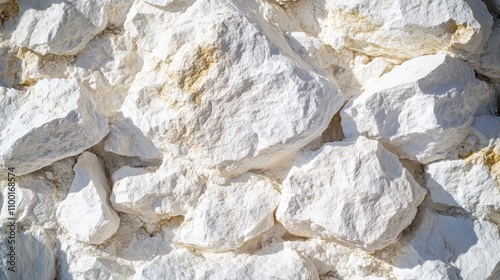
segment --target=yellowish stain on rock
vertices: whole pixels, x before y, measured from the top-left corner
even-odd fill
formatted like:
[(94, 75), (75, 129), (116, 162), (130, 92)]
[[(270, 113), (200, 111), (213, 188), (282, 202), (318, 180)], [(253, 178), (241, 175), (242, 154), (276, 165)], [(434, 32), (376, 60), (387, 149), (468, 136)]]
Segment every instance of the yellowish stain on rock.
[(455, 22), (454, 25), (453, 35), (451, 36), (450, 45), (451, 46), (456, 46), (463, 45), (469, 42), (474, 34), (476, 33), (474, 29), (466, 24), (459, 23)]
[(475, 152), (471, 152), (465, 159), (466, 162), (472, 164), (483, 164), (487, 166), (490, 170), (492, 174), (496, 176), (498, 183), (500, 187), (500, 147), (490, 147), (492, 148), (488, 148)]
[(330, 22), (334, 28), (341, 31), (345, 34), (374, 33), (381, 27), (370, 21), (367, 17), (363, 15), (358, 12), (348, 12), (340, 9), (336, 9), (331, 12), (329, 16)]

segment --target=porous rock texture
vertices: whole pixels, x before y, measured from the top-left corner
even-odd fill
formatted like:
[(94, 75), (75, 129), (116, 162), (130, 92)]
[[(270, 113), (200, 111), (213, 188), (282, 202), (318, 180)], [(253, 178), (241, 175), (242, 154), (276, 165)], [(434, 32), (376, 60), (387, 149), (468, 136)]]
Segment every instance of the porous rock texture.
[(354, 0), (78, 0), (64, 1), (0, 0), (0, 279), (135, 279), (256, 279), (338, 280), (343, 279), (440, 279), (500, 279), (500, 25), (500, 2), (496, 0)]

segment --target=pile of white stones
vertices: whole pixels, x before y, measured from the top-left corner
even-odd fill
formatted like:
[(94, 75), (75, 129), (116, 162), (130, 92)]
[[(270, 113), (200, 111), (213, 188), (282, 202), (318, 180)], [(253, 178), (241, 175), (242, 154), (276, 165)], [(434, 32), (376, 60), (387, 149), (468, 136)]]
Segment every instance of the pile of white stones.
[[(431, 279), (500, 279), (500, 92), (500, 2), (492, 0), (414, 1), (348, 0), (74, 0), (70, 1), (0, 0), (0, 257), (0, 279), (284, 279)], [(11, 249), (9, 224), (15, 219), (15, 249)], [(8, 255), (15, 250), (14, 262)]]

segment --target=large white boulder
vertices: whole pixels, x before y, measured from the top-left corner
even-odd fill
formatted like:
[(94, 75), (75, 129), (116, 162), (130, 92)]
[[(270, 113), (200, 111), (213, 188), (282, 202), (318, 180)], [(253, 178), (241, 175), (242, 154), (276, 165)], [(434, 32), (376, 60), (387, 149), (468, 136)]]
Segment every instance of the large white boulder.
[(165, 153), (162, 165), (155, 171), (151, 171), (145, 168), (136, 168), (125, 166), (116, 171), (112, 176), (113, 184), (114, 184), (112, 194), (110, 199), (114, 208), (119, 211), (138, 215), (144, 221), (150, 223), (154, 223), (173, 216), (185, 215), (194, 208), (203, 189), (205, 184), (199, 174), (194, 173), (191, 166), (187, 161), (169, 156)]
[(291, 233), (301, 236), (343, 241), (370, 251), (381, 249), (395, 241), (400, 233), (410, 224), (416, 213), (417, 207), (423, 200), (425, 192), (415, 181), (411, 175), (401, 164), (396, 156), (387, 150), (377, 141), (360, 137), (355, 141), (349, 140), (342, 142), (327, 143), (318, 151), (304, 155), (292, 169), (283, 183), (282, 196), (276, 215), (278, 219)]
[(449, 0), (441, 1), (429, 1), (419, 0), (415, 1), (395, 0), (368, 0), (352, 1), (330, 0), (324, 4), (327, 14), (325, 18), (318, 17), (320, 22), (321, 30), (319, 37), (324, 41), (338, 47), (340, 41), (345, 43), (340, 45), (356, 51), (360, 51), (371, 56), (386, 56), (392, 59), (403, 60), (423, 55), (435, 53), (440, 50), (452, 50), (456, 52), (464, 52), (476, 54), (481, 52), (490, 33), (493, 20), (485, 5), (480, 1)]
[(418, 161), (424, 164), (444, 158), (464, 140), (473, 121), (475, 113), (482, 109), (490, 99), (490, 93), (486, 84), (476, 79), (474, 71), (460, 59), (441, 54), (420, 57), (407, 61), (368, 86), (366, 91), (350, 102), (341, 113), (343, 130), (346, 136), (354, 136), (360, 134), (370, 138), (379, 140), (390, 150), (402, 158)]
[(80, 153), (96, 144), (108, 134), (109, 130), (106, 116), (100, 109), (95, 99), (88, 90), (76, 80), (44, 79), (28, 90), (27, 97), (20, 97), (25, 101), (18, 108), (15, 103), (2, 103), (2, 109), (13, 113), (9, 122), (2, 125), (0, 133), (2, 141), (0, 148), (0, 168), (15, 167), (15, 174), (20, 175), (37, 170), (54, 162)]
[(18, 47), (26, 47), (42, 54), (73, 55), (79, 52), (91, 39), (102, 31), (106, 27), (108, 20), (108, 12), (111, 0), (100, 0), (82, 1), (76, 0), (67, 2), (53, 1), (19, 1), (19, 11), (20, 17), (15, 30), (12, 35), (11, 41)]
[(226, 186), (208, 185), (195, 210), (189, 213), (185, 218), (185, 222), (181, 227), (175, 241), (204, 251), (224, 251), (236, 249), (244, 243), (266, 231), (274, 225), (274, 212), (279, 202), (279, 192), (275, 190), (273, 182), (263, 177), (251, 174), (247, 174), (239, 178), (234, 179)]
[(79, 157), (78, 161), (74, 167), (75, 177), (68, 195), (58, 206), (56, 214), (59, 224), (65, 228), (73, 238), (79, 241), (91, 244), (100, 244), (110, 237), (117, 231), (120, 221), (119, 217), (109, 203), (108, 198), (110, 192), (106, 176), (101, 162), (93, 153), (85, 152)]
[(173, 144), (180, 147), (199, 163), (234, 175), (241, 174), (251, 169), (268, 167), (319, 137), (343, 103), (344, 98), (330, 75), (317, 72), (294, 53), (282, 35), (253, 11), (242, 1), (235, 3), (226, 0), (215, 3), (197, 1), (185, 11), (165, 33), (158, 37), (156, 45), (151, 43), (151, 54), (145, 58), (149, 62), (136, 77), (122, 108), (124, 115), (132, 120), (160, 148)]

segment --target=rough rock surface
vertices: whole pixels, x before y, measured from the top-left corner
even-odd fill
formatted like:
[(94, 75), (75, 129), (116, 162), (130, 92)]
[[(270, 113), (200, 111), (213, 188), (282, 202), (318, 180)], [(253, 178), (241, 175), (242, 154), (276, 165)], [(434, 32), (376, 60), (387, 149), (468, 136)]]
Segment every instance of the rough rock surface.
[(211, 255), (205, 258), (184, 249), (174, 251), (169, 255), (157, 257), (149, 263), (144, 266), (138, 273), (134, 275), (133, 280), (166, 278), (164, 279), (266, 279), (284, 279), (312, 280), (319, 279), (317, 272), (311, 262), (304, 259), (298, 254), (291, 250), (283, 250), (277, 253), (251, 256), (239, 255), (232, 255), (229, 253), (224, 253), (217, 255)]
[(155, 172), (150, 172), (144, 168), (134, 168), (129, 166), (125, 166), (116, 171), (112, 176), (114, 185), (112, 194), (110, 199), (115, 209), (122, 212), (133, 213), (137, 214), (146, 222), (154, 223), (160, 220), (174, 216), (185, 215), (194, 208), (204, 186), (201, 176), (192, 172), (186, 162), (172, 158), (167, 156), (161, 166)]
[(116, 279), (215, 279), (428, 280), (500, 280), (500, 0), (175, 0), (0, 0), (0, 279)]
[[(344, 99), (335, 82), (324, 72), (316, 71), (299, 58), (286, 43), (285, 39), (278, 34), (245, 3), (225, 1), (211, 2), (197, 1), (151, 46), (154, 56), (149, 58), (149, 65), (143, 68), (132, 85), (122, 109), (126, 117), (130, 117), (137, 126), (161, 148), (166, 146), (166, 142), (185, 147), (191, 156), (210, 167), (216, 167), (229, 172), (241, 173), (250, 169), (266, 167), (289, 153), (302, 147), (321, 135), (334, 115), (340, 108)], [(140, 27), (134, 22), (136, 30)]]
[[(6, 107), (11, 110), (6, 123), (1, 127), (2, 143), (0, 147), (0, 166), (4, 169), (14, 166), (18, 175), (29, 173), (49, 165), (58, 160), (76, 155), (98, 143), (109, 131), (106, 117), (100, 109), (91, 93), (76, 80), (44, 79), (39, 82), (27, 92), (28, 97), (21, 97), (21, 102), (10, 101), (11, 98), (17, 98), (17, 96), (8, 96), (2, 101), (6, 103)], [(20, 108), (14, 105), (22, 102)], [(13, 106), (8, 106), (10, 102)]]
[[(117, 231), (119, 224), (119, 217), (109, 203), (108, 198), (110, 192), (107, 180), (101, 163), (97, 157), (93, 154), (85, 151), (78, 159), (78, 161), (74, 167), (75, 177), (70, 189), (67, 197), (58, 205), (57, 212), (57, 219), (60, 225), (67, 229), (72, 237), (77, 240), (91, 244), (99, 244), (103, 242)], [(79, 208), (74, 206), (79, 204)]]
[(370, 251), (381, 249), (396, 240), (401, 231), (409, 225), (416, 213), (417, 207), (423, 200), (425, 192), (415, 181), (412, 176), (401, 164), (396, 156), (388, 151), (379, 142), (361, 137), (353, 141), (327, 143), (319, 150), (303, 158), (292, 168), (283, 184), (282, 195), (276, 218), (292, 233), (301, 236), (329, 239), (337, 239)]
[(227, 186), (209, 185), (198, 203), (195, 210), (186, 216), (186, 220), (179, 230), (177, 241), (184, 244), (207, 251), (222, 251), (239, 248), (246, 241), (253, 238), (266, 231), (275, 223), (273, 213), (279, 203), (279, 194), (270, 180), (250, 174), (234, 180)]
[(464, 140), (473, 121), (475, 113), (490, 99), (487, 84), (475, 78), (474, 71), (458, 58), (454, 58), (447, 55), (432, 55), (420, 57), (407, 61), (368, 86), (366, 91), (348, 104), (341, 114), (344, 134), (350, 136), (360, 134), (370, 138), (379, 140), (391, 150), (403, 158), (419, 161), (424, 164), (444, 158)]

